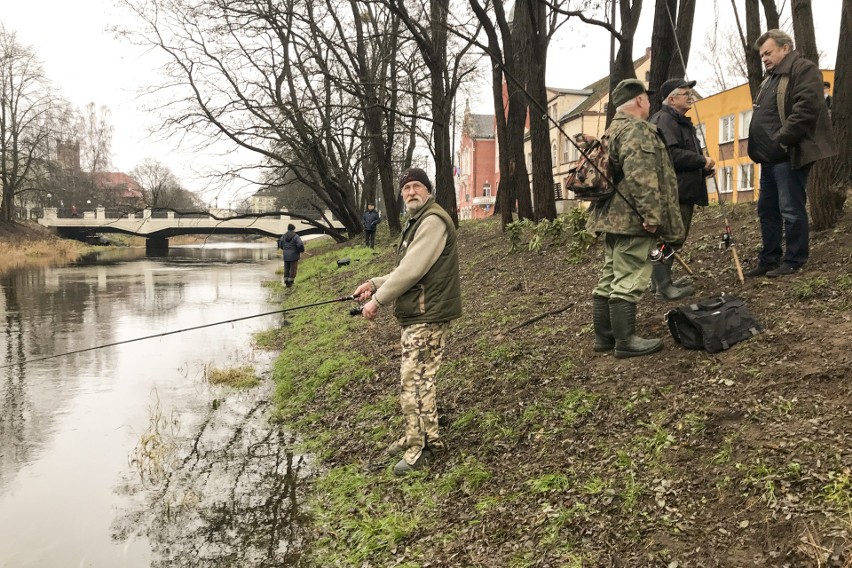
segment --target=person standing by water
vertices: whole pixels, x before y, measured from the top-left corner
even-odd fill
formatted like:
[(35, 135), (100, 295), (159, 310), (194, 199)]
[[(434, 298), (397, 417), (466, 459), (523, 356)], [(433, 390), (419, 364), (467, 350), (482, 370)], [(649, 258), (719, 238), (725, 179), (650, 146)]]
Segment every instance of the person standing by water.
[(439, 432), (435, 379), (443, 358), (450, 322), (462, 316), (461, 287), (455, 225), (451, 218), (435, 201), (432, 185), (425, 171), (419, 168), (409, 168), (402, 175), (399, 185), (408, 215), (397, 249), (397, 263), (395, 269), (386, 275), (372, 278), (362, 284), (353, 292), (353, 297), (364, 303), (362, 316), (372, 321), (382, 306), (391, 307), (401, 327), (400, 403), (404, 424), (404, 435), (387, 450), (392, 454), (403, 453), (402, 458), (393, 468), (394, 475), (402, 476), (422, 468), (445, 447)]
[(379, 212), (375, 208), (375, 204), (369, 203), (363, 215), (363, 222), (365, 234), (365, 246), (371, 248), (375, 248), (375, 240), (376, 226), (380, 223), (381, 219)]
[(301, 253), (305, 251), (304, 243), (300, 237), (295, 231), (295, 226), (292, 224), (288, 224), (288, 232), (281, 236), (278, 241), (278, 247), (283, 251), (284, 271), (284, 282), (286, 287), (292, 287), (297, 273), (297, 267)]

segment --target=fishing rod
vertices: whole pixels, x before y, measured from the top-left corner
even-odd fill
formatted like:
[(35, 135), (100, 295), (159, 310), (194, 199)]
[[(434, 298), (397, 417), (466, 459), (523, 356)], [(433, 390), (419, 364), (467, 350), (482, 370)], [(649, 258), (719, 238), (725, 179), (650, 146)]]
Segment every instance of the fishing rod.
[[(506, 68), (504, 64), (498, 63), (504, 74), (516, 84), (526, 95), (527, 100), (540, 111), (545, 118), (562, 134), (596, 172), (600, 175), (602, 180), (613, 189), (616, 194), (620, 196), (644, 226), (645, 219), (633, 203), (620, 191), (607, 172), (603, 171), (595, 162), (591, 155), (563, 130), (561, 126), (547, 111), (539, 102), (535, 100), (520, 81), (510, 72)], [(658, 235), (659, 250), (652, 251), (651, 260), (655, 262), (660, 262), (672, 257), (691, 275), (695, 274), (692, 270), (674, 249)], [(480, 48), (489, 53), (488, 47), (477, 42)]]
[[(159, 338), (171, 335), (240, 321), (277, 314), (334, 303), (356, 300), (352, 295), (333, 299), (257, 314), (175, 330), (110, 343), (37, 358), (24, 360), (14, 363), (0, 365), (0, 369), (58, 358), (67, 356), (149, 339)], [(350, 315), (357, 315), (361, 313), (358, 306), (350, 309)]]
[[(714, 171), (713, 180), (713, 184), (725, 226), (725, 230), (721, 237), (723, 243), (719, 246), (724, 246), (726, 250), (730, 249), (737, 273), (738, 279), (741, 284), (745, 284), (742, 268), (736, 248), (736, 244), (724, 205), (716, 176)], [(679, 58), (684, 71), (684, 79), (687, 80), (686, 69), (686, 64), (677, 35), (677, 30), (667, 1), (665, 4)], [(700, 134), (706, 155), (710, 157), (705, 133), (701, 130)], [(702, 122), (698, 110), (697, 104), (692, 107), (700, 125)]]

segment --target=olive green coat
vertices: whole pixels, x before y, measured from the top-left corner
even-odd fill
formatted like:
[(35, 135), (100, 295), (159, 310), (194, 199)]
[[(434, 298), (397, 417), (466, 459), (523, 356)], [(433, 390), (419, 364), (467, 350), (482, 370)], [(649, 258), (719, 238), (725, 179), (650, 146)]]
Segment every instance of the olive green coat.
[[(606, 134), (609, 138), (608, 151), (612, 167), (611, 172), (623, 172), (623, 177), (617, 185), (617, 192), (606, 200), (593, 204), (586, 228), (592, 232), (639, 236), (651, 236), (643, 227), (643, 223), (659, 226), (655, 235), (670, 243), (683, 240), (685, 231), (678, 203), (677, 178), (666, 146), (655, 125), (623, 112), (617, 112)], [(627, 203), (628, 202), (641, 214), (641, 218)]]

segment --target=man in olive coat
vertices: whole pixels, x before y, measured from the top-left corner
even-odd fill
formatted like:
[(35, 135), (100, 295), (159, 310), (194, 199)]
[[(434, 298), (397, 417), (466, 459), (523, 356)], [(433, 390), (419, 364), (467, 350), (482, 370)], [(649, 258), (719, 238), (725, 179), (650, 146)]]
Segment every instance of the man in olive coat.
[(617, 193), (591, 208), (587, 227), (590, 231), (605, 234), (605, 261), (601, 277), (593, 293), (593, 317), (595, 332), (595, 350), (600, 352), (613, 350), (617, 359), (651, 354), (663, 348), (660, 339), (645, 339), (635, 335), (636, 304), (647, 289), (652, 268), (648, 257), (659, 237), (668, 243), (684, 239), (684, 229), (677, 199), (677, 181), (666, 146), (656, 127), (648, 122), (650, 103), (644, 83), (636, 79), (628, 79), (621, 82), (613, 91), (610, 103), (618, 107), (615, 116), (604, 136), (608, 139), (608, 149), (614, 179), (619, 179)]
[(352, 294), (357, 300), (366, 302), (361, 315), (370, 320), (375, 318), (380, 307), (393, 305), (394, 313), (401, 326), (401, 382), (400, 403), (404, 421), (405, 435), (390, 447), (390, 453), (403, 453), (402, 459), (393, 467), (395, 475), (405, 475), (424, 466), (436, 450), (444, 449), (438, 426), (435, 378), (441, 363), (450, 322), (462, 315), (460, 276), (455, 226), (450, 216), (435, 201), (428, 175), (421, 168), (410, 168), (402, 174), (399, 185), (408, 215), (397, 249), (397, 267), (386, 276), (374, 277), (360, 285)]
[(758, 39), (754, 46), (759, 50), (767, 74), (754, 101), (754, 110), (749, 130), (748, 156), (761, 166), (759, 195), (757, 209), (761, 229), (762, 245), (757, 265), (744, 275), (752, 277), (765, 276), (772, 278), (794, 274), (802, 268), (809, 256), (809, 226), (806, 205), (806, 188), (809, 171), (814, 162), (837, 154), (827, 107), (823, 95), (823, 79), (817, 66), (794, 51), (792, 37), (780, 30), (769, 30)]

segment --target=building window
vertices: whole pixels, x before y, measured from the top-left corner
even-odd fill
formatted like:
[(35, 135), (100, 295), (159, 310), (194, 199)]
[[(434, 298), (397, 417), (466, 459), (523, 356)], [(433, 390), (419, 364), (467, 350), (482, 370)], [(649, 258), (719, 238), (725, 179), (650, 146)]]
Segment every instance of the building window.
[(553, 165), (557, 164), (557, 147), (555, 142), (553, 142), (551, 148), (551, 164)]
[(562, 186), (560, 182), (556, 182), (553, 187), (554, 189), (554, 193), (556, 201), (557, 200), (561, 200), (563, 199), (562, 190)]
[(740, 166), (740, 182), (739, 187), (740, 191), (751, 191), (754, 187), (754, 164), (746, 164)]
[(532, 154), (527, 152), (526, 157), (526, 166), (528, 173), (531, 171), (532, 167)]
[(488, 181), (483, 184), (483, 196), (486, 197), (490, 197), (491, 195), (491, 185)]
[(724, 167), (718, 170), (718, 184), (720, 193), (731, 193), (733, 189), (732, 167)]
[(701, 149), (706, 149), (706, 125), (703, 123), (699, 123), (696, 128), (696, 133)]
[(720, 123), (719, 140), (720, 144), (730, 142), (734, 140), (734, 121), (735, 119), (734, 114), (720, 118)]
[(570, 142), (567, 135), (562, 135), (562, 145), (563, 143), (562, 150), (563, 148), (562, 155), (562, 163), (568, 163), (570, 160), (570, 152), (573, 147)]
[(749, 110), (739, 113), (739, 139), (743, 139), (748, 138), (750, 124), (753, 112), (750, 108)]
[(557, 106), (554, 102), (554, 104), (550, 106), (550, 118), (554, 121), (558, 120), (557, 119)]

